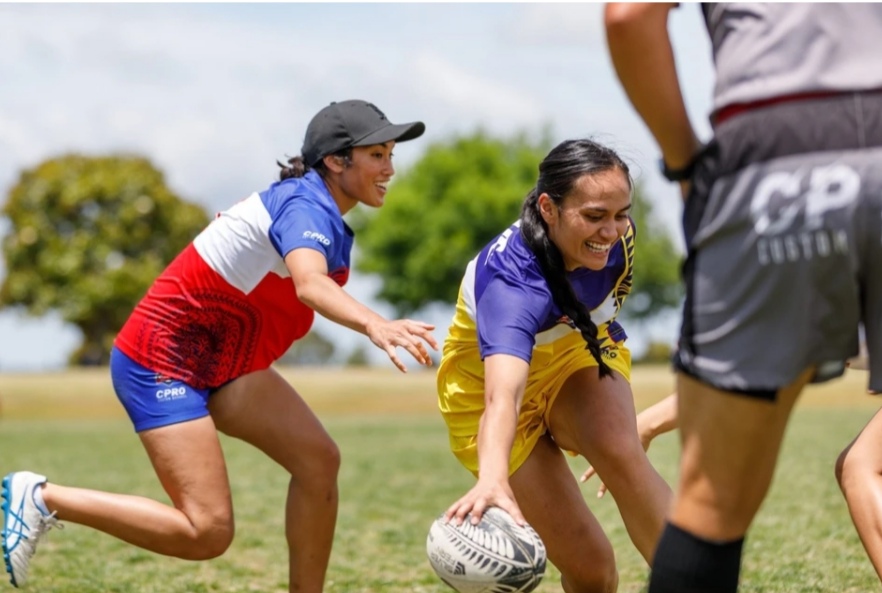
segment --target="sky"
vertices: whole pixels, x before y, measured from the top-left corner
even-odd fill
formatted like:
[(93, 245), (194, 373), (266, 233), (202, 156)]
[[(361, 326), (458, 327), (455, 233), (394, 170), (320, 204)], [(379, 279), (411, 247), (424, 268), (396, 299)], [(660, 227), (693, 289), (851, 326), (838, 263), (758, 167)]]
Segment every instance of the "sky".
[[(418, 160), (427, 145), (480, 129), (503, 136), (550, 128), (553, 141), (588, 135), (617, 149), (626, 159), (678, 243), (681, 207), (677, 191), (657, 174), (657, 147), (626, 99), (608, 59), (602, 25), (602, 4), (496, 3), (398, 3), (0, 4), (0, 205), (22, 172), (68, 151), (96, 155), (122, 152), (143, 154), (165, 173), (168, 184), (181, 197), (218, 212), (277, 179), (276, 161), (298, 154), (309, 118), (330, 102), (355, 98), (373, 101), (394, 122), (424, 121), (428, 129), (422, 138), (395, 147), (399, 173)], [(32, 318), (15, 311), (0, 312), (0, 371), (43, 371), (61, 368), (79, 340), (79, 332), (56, 317)], [(709, 47), (697, 4), (684, 4), (673, 12), (669, 23), (687, 108), (700, 135), (707, 138), (713, 78)], [(346, 290), (384, 315), (392, 310), (372, 298), (379, 286), (377, 279), (355, 271)], [(335, 341), (342, 352), (370, 344), (367, 338), (319, 319), (314, 328)], [(630, 336), (636, 351), (649, 339), (674, 341), (677, 320), (673, 318)], [(420, 314), (437, 325), (436, 338), (443, 339), (453, 308), (438, 305)], [(0, 236), (9, 231), (8, 223), (0, 217)], [(0, 282), (6, 273), (0, 257)], [(394, 199), (394, 181), (388, 199)]]

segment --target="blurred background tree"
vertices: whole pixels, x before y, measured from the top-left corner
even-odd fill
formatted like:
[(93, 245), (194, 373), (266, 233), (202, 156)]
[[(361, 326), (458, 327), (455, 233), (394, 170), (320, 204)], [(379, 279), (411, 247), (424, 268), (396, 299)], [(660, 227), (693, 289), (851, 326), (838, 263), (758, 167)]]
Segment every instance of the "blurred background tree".
[[(399, 315), (408, 315), (432, 303), (454, 304), (466, 264), (493, 238), (518, 218), (523, 200), (536, 181), (540, 162), (553, 146), (546, 132), (535, 139), (524, 133), (507, 138), (495, 138), (482, 131), (431, 144), (418, 162), (396, 178), (390, 199), (381, 209), (361, 214), (350, 223), (357, 228), (358, 268), (361, 272), (377, 274), (382, 280), (382, 287), (377, 296), (394, 307)], [(679, 273), (681, 257), (663, 223), (654, 215), (651, 204), (638, 184), (633, 194), (632, 215), (638, 231), (634, 285), (622, 316), (644, 320), (668, 311), (679, 304), (681, 296)]]
[(23, 171), (11, 191), (1, 213), (10, 221), (10, 232), (2, 239), (2, 252), (6, 262), (7, 274), (0, 289), (0, 308), (18, 307), (37, 318), (52, 310), (57, 311), (63, 320), (78, 327), (82, 334), (82, 343), (70, 357), (70, 363), (78, 365), (107, 364), (114, 337), (137, 302), (154, 279), (175, 256), (208, 223), (208, 216), (201, 206), (183, 200), (167, 187), (162, 173), (145, 158), (125, 155), (94, 157), (71, 154), (47, 160), (32, 169)]
[(637, 229), (634, 280), (632, 291), (623, 309), (623, 316), (628, 319), (646, 320), (661, 314), (669, 312), (680, 304), (683, 292), (680, 276), (680, 269), (682, 258), (662, 220), (654, 214), (653, 203), (646, 197), (642, 185), (637, 183), (633, 191), (631, 215)]
[(316, 366), (328, 365), (333, 363), (336, 350), (335, 344), (313, 328), (302, 338), (296, 341), (286, 353), (277, 361), (283, 365)]
[(370, 225), (357, 220), (357, 270), (377, 274), (382, 278), (382, 287), (377, 297), (391, 304), (400, 315), (407, 315), (432, 302), (455, 303), (465, 264), (489, 241), (517, 219), (523, 199), (536, 180), (538, 164), (551, 147), (547, 134), (535, 140), (523, 133), (509, 138), (494, 138), (480, 130), (471, 135), (457, 137), (430, 145), (420, 160), (395, 179), (390, 199), (381, 209), (369, 212)]

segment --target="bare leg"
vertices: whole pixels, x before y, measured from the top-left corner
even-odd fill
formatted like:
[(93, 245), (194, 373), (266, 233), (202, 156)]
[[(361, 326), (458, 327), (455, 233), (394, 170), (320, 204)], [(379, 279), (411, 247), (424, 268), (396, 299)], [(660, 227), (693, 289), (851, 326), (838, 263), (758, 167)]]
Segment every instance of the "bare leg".
[(337, 476), (340, 463), (339, 450), (313, 413), (294, 389), (275, 370), (269, 369), (241, 377), (212, 396), (209, 402), (209, 409), (219, 429), (227, 434), (252, 444), (278, 463), (291, 474), (286, 507), (286, 536), (289, 548), (290, 592), (315, 593), (322, 591), (332, 545), (338, 506)]
[(648, 563), (651, 563), (657, 542), (661, 534), (671, 499), (671, 489), (652, 466), (639, 439), (636, 424), (636, 416), (630, 384), (618, 373), (601, 381), (596, 368), (586, 368), (573, 373), (564, 384), (553, 405), (550, 415), (551, 432), (555, 441), (561, 448), (578, 452), (586, 457), (593, 466), (615, 500), (632, 541)]
[(680, 373), (678, 384), (680, 431), (682, 443), (680, 482), (670, 518), (674, 524), (698, 537), (712, 541), (732, 541), (744, 537), (770, 486), (787, 423), (794, 404), (802, 388), (813, 373), (807, 370), (794, 384), (779, 391), (776, 402), (771, 402), (720, 391)]
[(173, 507), (143, 497), (67, 487), (49, 482), (43, 487), (43, 497), (49, 509), (56, 512), (59, 519), (92, 527), (135, 545), (157, 553), (194, 560), (216, 557), (225, 551), (232, 540), (234, 529), (231, 499), (225, 464), (215, 428), (211, 418), (205, 418), (145, 431), (140, 436), (162, 485), (172, 500)]
[(866, 551), (878, 575), (882, 580), (882, 413), (877, 413), (858, 436), (839, 456), (836, 466), (836, 476), (847, 503), (853, 521)]
[(616, 591), (618, 578), (613, 550), (601, 527), (586, 505), (577, 482), (557, 445), (546, 434), (539, 441), (525, 462), (510, 478), (510, 484), (524, 516), (546, 544), (549, 558), (562, 573), (562, 585), (566, 593), (610, 593)]

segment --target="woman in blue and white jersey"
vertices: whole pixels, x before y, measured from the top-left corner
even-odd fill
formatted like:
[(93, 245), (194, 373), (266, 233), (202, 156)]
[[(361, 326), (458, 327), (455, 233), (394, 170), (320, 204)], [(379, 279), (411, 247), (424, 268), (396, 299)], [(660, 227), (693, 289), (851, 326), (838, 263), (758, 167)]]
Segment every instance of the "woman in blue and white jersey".
[(447, 510), (446, 519), (460, 523), (468, 513), (476, 524), (488, 506), (500, 506), (521, 523), (528, 520), (545, 542), (549, 558), (560, 570), (567, 591), (615, 591), (618, 578), (612, 546), (588, 506), (562, 451), (583, 455), (591, 462), (614, 496), (633, 542), (647, 561), (651, 561), (670, 497), (669, 487), (650, 464), (637, 433), (630, 381), (630, 353), (625, 345), (626, 333), (615, 319), (631, 287), (635, 233), (630, 213), (632, 187), (628, 167), (613, 151), (590, 140), (568, 140), (555, 147), (540, 164), (538, 182), (523, 204), (521, 219), (491, 242), (468, 264), (437, 378), (440, 408), (448, 427), (453, 454), (479, 479), (473, 488)]

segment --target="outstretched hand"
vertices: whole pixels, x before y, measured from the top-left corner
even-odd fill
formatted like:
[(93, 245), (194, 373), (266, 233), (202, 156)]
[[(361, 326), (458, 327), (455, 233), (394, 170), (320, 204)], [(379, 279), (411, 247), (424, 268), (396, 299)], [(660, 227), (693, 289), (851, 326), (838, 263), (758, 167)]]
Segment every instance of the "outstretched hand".
[(465, 519), (467, 515), (471, 514), (471, 523), (477, 525), (488, 507), (495, 506), (505, 510), (515, 521), (519, 525), (525, 525), (526, 521), (516, 502), (508, 482), (495, 483), (483, 482), (479, 479), (478, 483), (467, 493), (452, 505), (448, 509), (444, 514), (445, 521), (454, 521), (456, 525), (461, 525)]
[(429, 367), (434, 363), (426, 347), (427, 343), (433, 350), (438, 351), (438, 345), (431, 332), (436, 326), (422, 322), (405, 319), (389, 321), (385, 320), (379, 321), (367, 327), (367, 335), (375, 345), (386, 352), (390, 359), (400, 371), (407, 372), (407, 368), (397, 355), (396, 347), (401, 347), (407, 350), (419, 364)]
[[(589, 479), (597, 473), (593, 466), (589, 466), (585, 473), (580, 477), (580, 482), (584, 483)], [(597, 498), (603, 497), (607, 490), (606, 486), (601, 480), (598, 490), (597, 494)]]

